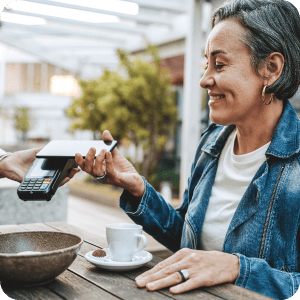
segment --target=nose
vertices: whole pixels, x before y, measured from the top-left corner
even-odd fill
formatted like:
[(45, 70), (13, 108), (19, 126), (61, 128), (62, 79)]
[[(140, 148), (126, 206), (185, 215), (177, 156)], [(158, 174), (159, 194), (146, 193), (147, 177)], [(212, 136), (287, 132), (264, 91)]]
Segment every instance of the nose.
[(205, 89), (208, 89), (214, 85), (215, 83), (214, 79), (212, 75), (209, 71), (209, 67), (205, 72), (200, 80), (200, 86)]

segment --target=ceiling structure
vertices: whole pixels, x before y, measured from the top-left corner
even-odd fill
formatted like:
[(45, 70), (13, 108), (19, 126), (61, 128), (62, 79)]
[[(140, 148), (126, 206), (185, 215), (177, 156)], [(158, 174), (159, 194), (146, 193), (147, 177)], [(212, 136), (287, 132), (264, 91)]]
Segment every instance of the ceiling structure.
[[(202, 73), (202, 58), (206, 37), (208, 33), (212, 6), (209, 0), (131, 0), (127, 2), (123, 0), (18, 0), (10, 3), (1, 15), (0, 42), (22, 50), (37, 57), (42, 61), (49, 63), (67, 70), (81, 78), (96, 77), (100, 75), (104, 67), (110, 69), (116, 69), (118, 65), (117, 49), (122, 48), (133, 53), (138, 53), (145, 49), (147, 42), (158, 45), (166, 45), (184, 39), (185, 47), (181, 54), (185, 54), (184, 87), (182, 112), (182, 132), (181, 169), (180, 180), (182, 184), (180, 188), (182, 194), (190, 172), (191, 161), (197, 148), (198, 140), (195, 136), (200, 136), (200, 118), (201, 114), (199, 80)], [(224, 0), (212, 0), (213, 5)]]
[[(84, 1), (68, 0), (18, 0), (9, 3), (1, 15), (0, 42), (22, 50), (35, 56), (42, 61), (58, 66), (80, 76), (84, 74), (84, 70), (89, 69), (90, 73), (98, 76), (103, 68), (114, 69), (118, 66), (118, 59), (115, 49), (122, 48), (132, 52), (144, 49), (148, 42), (160, 44), (184, 38), (188, 30), (188, 23), (187, 0), (132, 0), (128, 1), (116, 0), (88, 0)], [(108, 1), (111, 6), (107, 7)]]

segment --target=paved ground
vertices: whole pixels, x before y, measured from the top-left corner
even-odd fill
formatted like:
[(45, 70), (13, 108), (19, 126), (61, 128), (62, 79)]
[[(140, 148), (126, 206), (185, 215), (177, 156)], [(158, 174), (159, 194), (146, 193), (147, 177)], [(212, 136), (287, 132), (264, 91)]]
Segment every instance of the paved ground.
[[(68, 200), (68, 209), (67, 222), (74, 225), (88, 230), (95, 234), (105, 237), (106, 224), (115, 223), (133, 223), (129, 217), (119, 208), (111, 207), (81, 198), (69, 195)], [(144, 232), (148, 240), (148, 244), (145, 250), (153, 253), (161, 257), (167, 257), (172, 253), (159, 243), (149, 235)]]

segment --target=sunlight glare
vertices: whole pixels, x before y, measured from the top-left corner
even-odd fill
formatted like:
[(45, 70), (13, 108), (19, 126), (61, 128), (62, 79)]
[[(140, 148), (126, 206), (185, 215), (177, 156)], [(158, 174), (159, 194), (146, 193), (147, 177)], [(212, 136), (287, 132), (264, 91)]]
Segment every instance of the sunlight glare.
[(46, 24), (46, 20), (42, 18), (41, 18), (26, 16), (11, 14), (6, 12), (2, 12), (0, 16), (0, 20), (3, 21), (26, 25), (42, 25)]
[(57, 17), (65, 18), (74, 20), (94, 23), (111, 22), (118, 22), (119, 18), (115, 16), (112, 16), (104, 14), (89, 12), (73, 9), (59, 7), (43, 4), (26, 2), (24, 1), (17, 1), (11, 3), (10, 7), (13, 9), (25, 12), (35, 13), (40, 14)]
[(126, 1), (114, 0), (85, 0), (84, 3), (80, 0), (55, 0), (53, 1), (67, 3), (77, 5), (106, 10), (118, 12), (127, 14), (136, 15), (137, 15), (139, 10), (139, 6), (138, 4)]

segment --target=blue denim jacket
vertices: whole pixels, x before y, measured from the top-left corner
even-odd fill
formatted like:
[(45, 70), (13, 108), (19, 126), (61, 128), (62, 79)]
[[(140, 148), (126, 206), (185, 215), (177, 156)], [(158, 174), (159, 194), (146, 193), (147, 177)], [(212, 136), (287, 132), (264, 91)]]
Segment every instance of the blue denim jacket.
[[(222, 251), (228, 253), (234, 253), (239, 257), (240, 265), (240, 272), (235, 284), (276, 299), (286, 299), (295, 294), (300, 284), (300, 230), (298, 233), (300, 206), (300, 139), (300, 122), (290, 102), (286, 101), (283, 113), (274, 133), (271, 143), (266, 153), (267, 159), (261, 166), (255, 175), (242, 198), (232, 219), (225, 237)], [(142, 225), (145, 231), (151, 235), (158, 241), (173, 251), (186, 247), (197, 250), (200, 235), (218, 164), (218, 159), (228, 136), (233, 129), (234, 125), (225, 127), (213, 124), (203, 133), (194, 161), (181, 207), (175, 209), (164, 200), (147, 181), (145, 192), (141, 202), (135, 212), (131, 204), (132, 195), (124, 191), (120, 199), (120, 206), (134, 222)]]

